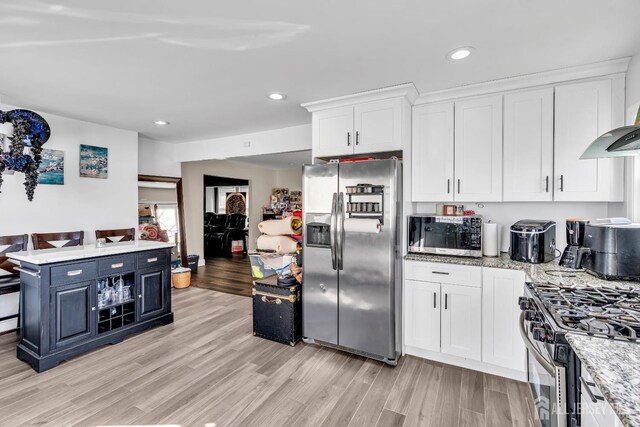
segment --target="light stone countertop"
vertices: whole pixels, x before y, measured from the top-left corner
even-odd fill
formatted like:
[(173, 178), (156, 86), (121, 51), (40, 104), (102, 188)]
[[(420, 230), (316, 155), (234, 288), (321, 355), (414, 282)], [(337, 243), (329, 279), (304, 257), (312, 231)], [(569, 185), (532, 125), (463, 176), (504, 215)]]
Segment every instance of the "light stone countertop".
[(569, 333), (566, 336), (569, 343), (581, 361), (581, 368), (586, 370), (590, 375), (623, 424), (628, 427), (640, 427), (640, 345), (636, 343)]
[(403, 258), (407, 261), (415, 261), (463, 265), (524, 271), (530, 281), (557, 284), (562, 283), (566, 285), (574, 284), (579, 285), (605, 286), (606, 287), (640, 288), (640, 282), (630, 281), (610, 281), (599, 278), (582, 270), (569, 269), (558, 265), (559, 259), (546, 263), (540, 264), (530, 264), (511, 260), (507, 253), (502, 253), (497, 257), (484, 257), (478, 258), (454, 256), (423, 254), (413, 254), (409, 253)]
[(136, 252), (174, 247), (174, 243), (169, 243), (154, 241), (138, 240), (133, 242), (111, 243), (102, 248), (97, 248), (93, 245), (89, 245), (69, 247), (13, 252), (6, 254), (10, 258), (22, 262), (39, 265), (62, 262), (129, 253)]

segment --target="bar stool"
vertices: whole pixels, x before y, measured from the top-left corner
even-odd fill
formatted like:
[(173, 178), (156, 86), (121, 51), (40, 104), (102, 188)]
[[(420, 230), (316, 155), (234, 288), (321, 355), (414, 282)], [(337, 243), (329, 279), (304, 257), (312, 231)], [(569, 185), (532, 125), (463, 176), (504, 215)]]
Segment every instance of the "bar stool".
[[(96, 239), (102, 238), (106, 238), (106, 243), (111, 243), (131, 241), (135, 241), (135, 228), (131, 228), (127, 229), (123, 229), (101, 230), (95, 230)], [(121, 237), (121, 239), (115, 239), (111, 239), (115, 237)]]
[(53, 241), (68, 241), (60, 247), (83, 246), (84, 232), (82, 231), (74, 231), (72, 232), (39, 233), (33, 233), (32, 238), (34, 249), (46, 249), (55, 248), (59, 247), (49, 243)]
[[(28, 235), (22, 235), (0, 236), (0, 296), (10, 294), (19, 293), (20, 289), (20, 273), (15, 270), (16, 264), (7, 257), (6, 254), (19, 251), (26, 250), (28, 242)], [(20, 309), (18, 309), (18, 313), (0, 317), (0, 322), (16, 318), (18, 318), (18, 324), (16, 329), (18, 332), (20, 327), (19, 318)], [(10, 332), (11, 330), (2, 332)]]

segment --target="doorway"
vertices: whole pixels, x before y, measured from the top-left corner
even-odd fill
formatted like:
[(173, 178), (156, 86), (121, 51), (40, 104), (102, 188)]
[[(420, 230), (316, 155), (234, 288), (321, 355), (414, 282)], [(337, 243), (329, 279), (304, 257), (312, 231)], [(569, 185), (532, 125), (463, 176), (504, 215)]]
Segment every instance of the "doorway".
[(204, 274), (198, 276), (193, 283), (198, 287), (245, 296), (251, 296), (251, 290), (253, 281), (248, 253), (247, 240), (249, 222), (253, 219), (249, 217), (250, 195), (248, 180), (208, 175), (203, 176), (204, 219), (203, 228), (205, 264)]

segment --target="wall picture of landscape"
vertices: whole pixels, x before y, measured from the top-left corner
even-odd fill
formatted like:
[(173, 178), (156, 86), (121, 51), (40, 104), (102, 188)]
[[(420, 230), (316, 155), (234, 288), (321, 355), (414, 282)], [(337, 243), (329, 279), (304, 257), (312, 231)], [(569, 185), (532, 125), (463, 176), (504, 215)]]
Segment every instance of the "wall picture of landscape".
[(81, 144), (80, 147), (80, 177), (85, 177), (105, 179), (108, 178), (108, 149), (104, 147), (99, 147)]
[(42, 152), (42, 160), (38, 170), (39, 172), (37, 181), (39, 184), (52, 185), (64, 185), (64, 152), (59, 150), (43, 149)]

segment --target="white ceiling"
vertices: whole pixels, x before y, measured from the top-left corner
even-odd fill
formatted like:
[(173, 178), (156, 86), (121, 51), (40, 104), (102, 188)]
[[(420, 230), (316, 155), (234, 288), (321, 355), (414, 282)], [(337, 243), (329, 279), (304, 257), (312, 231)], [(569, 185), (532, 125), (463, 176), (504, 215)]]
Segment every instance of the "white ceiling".
[[(460, 0), (456, 1), (398, 0), (327, 0), (319, 1), (253, 0), (220, 2), (207, 0), (113, 0), (109, 1), (63, 0), (55, 2), (24, 0), (0, 0), (0, 90), (4, 102), (137, 131), (152, 139), (179, 142), (278, 128), (310, 122), (310, 115), (298, 105), (305, 102), (411, 81), (423, 92), (511, 76), (629, 56), (640, 51), (640, 0)], [(457, 46), (471, 45), (477, 49), (475, 55), (458, 64), (444, 59), (446, 53)], [(289, 95), (285, 102), (270, 102), (264, 94), (279, 90)], [(170, 120), (171, 126), (159, 127), (151, 124), (156, 119)]]
[(248, 156), (232, 158), (227, 159), (233, 161), (267, 168), (278, 169), (284, 169), (299, 168), (304, 164), (312, 164), (312, 157), (311, 150), (304, 150), (302, 151), (288, 152), (282, 153), (263, 155)]

